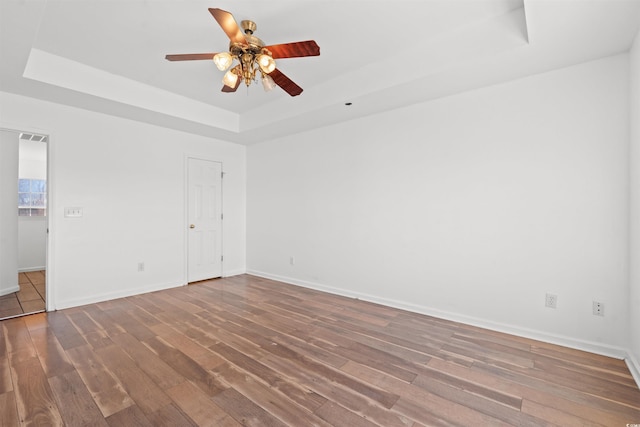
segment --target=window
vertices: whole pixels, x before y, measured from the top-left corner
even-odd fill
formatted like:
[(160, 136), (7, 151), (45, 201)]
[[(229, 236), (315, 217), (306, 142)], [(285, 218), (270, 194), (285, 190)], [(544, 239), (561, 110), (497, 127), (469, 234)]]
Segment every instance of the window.
[(18, 216), (46, 216), (46, 180), (36, 179), (19, 179), (18, 190)]

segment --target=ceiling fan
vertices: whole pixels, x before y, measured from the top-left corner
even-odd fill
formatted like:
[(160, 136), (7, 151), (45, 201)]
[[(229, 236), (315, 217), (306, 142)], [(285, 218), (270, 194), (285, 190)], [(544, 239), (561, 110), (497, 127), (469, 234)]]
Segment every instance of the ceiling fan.
[[(264, 90), (269, 91), (277, 85), (290, 95), (295, 97), (304, 90), (276, 68), (275, 59), (314, 56), (320, 56), (320, 47), (312, 40), (265, 46), (264, 42), (253, 35), (257, 27), (254, 21), (242, 20), (239, 27), (231, 13), (217, 8), (208, 8), (209, 11), (230, 39), (229, 51), (217, 53), (181, 54), (166, 55), (166, 59), (170, 61), (201, 60), (213, 60), (217, 67), (222, 71), (228, 70), (224, 76), (222, 92), (235, 92), (243, 80), (248, 87), (255, 79), (259, 70)], [(236, 60), (238, 65), (231, 67)], [(244, 34), (240, 29), (244, 30)]]

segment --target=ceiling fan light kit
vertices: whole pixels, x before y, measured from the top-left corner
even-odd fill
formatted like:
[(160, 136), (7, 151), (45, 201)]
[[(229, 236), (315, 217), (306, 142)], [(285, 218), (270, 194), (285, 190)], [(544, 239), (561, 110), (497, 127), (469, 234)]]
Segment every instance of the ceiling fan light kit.
[[(220, 9), (210, 8), (209, 11), (230, 39), (229, 51), (225, 52), (206, 54), (188, 54), (166, 55), (166, 59), (170, 61), (197, 60), (212, 59), (219, 71), (226, 71), (222, 79), (223, 85), (222, 92), (235, 92), (242, 81), (249, 87), (257, 78), (258, 70), (264, 90), (269, 91), (278, 86), (292, 96), (298, 96), (303, 90), (277, 68), (275, 59), (314, 56), (319, 56), (321, 50), (314, 40), (265, 46), (264, 42), (253, 34), (257, 27), (254, 21), (243, 20), (239, 27), (232, 14)], [(244, 34), (240, 31), (240, 27), (244, 30)], [(233, 66), (236, 61), (237, 65)]]

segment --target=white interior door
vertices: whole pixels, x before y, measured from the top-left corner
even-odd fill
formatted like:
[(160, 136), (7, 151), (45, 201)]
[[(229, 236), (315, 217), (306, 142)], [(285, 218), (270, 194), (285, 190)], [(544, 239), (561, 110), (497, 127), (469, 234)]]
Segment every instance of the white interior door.
[(221, 207), (222, 197), (221, 185), (222, 181), (222, 163), (199, 159), (188, 158), (188, 283), (222, 276), (222, 211)]

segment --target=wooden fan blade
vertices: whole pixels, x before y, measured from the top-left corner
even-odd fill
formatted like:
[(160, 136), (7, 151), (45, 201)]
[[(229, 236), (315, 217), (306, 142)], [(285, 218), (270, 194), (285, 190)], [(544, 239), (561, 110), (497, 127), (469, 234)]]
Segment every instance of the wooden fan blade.
[(236, 82), (235, 86), (233, 88), (226, 85), (223, 85), (222, 90), (220, 91), (227, 93), (235, 92), (238, 88), (243, 80), (243, 79), (239, 77)]
[(311, 40), (306, 41), (296, 42), (274, 45), (264, 47), (271, 52), (274, 59), (299, 57), (314, 56), (320, 56), (320, 48), (315, 41)]
[(272, 71), (269, 75), (279, 87), (280, 87), (291, 96), (296, 96), (302, 93), (303, 89), (276, 68)]
[(170, 61), (175, 61), (196, 60), (212, 60), (214, 55), (217, 53), (201, 53), (199, 54), (176, 54), (166, 55), (165, 58)]
[(216, 20), (226, 34), (233, 43), (237, 43), (246, 44), (246, 40), (240, 28), (234, 18), (232, 14), (228, 12), (221, 9), (215, 8), (208, 8), (209, 11)]

